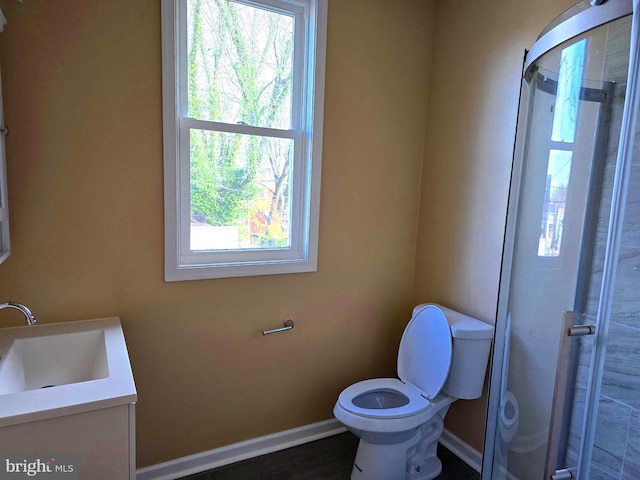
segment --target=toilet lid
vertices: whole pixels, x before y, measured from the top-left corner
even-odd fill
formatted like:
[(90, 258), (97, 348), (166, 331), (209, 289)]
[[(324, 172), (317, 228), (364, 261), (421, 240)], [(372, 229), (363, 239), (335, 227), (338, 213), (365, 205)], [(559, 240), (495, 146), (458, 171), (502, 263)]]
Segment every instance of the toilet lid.
[(450, 327), (446, 317), (440, 308), (435, 305), (427, 305), (415, 314), (406, 327), (402, 337), (399, 349), (397, 369), (399, 378), (414, 385), (423, 393), (426, 398), (431, 399), (438, 394), (446, 381), (450, 369), (452, 353), (452, 341)]

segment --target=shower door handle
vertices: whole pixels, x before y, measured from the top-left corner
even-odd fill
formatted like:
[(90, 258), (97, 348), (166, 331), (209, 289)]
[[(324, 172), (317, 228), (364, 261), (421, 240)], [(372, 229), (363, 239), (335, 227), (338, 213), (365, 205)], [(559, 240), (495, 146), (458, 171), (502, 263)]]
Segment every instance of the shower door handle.
[(595, 327), (587, 325), (576, 325), (581, 317), (579, 313), (572, 311), (563, 311), (560, 329), (560, 341), (556, 369), (556, 373), (550, 423), (548, 447), (545, 468), (545, 479), (560, 480), (575, 478), (570, 470), (563, 468), (559, 465), (560, 451), (565, 442), (564, 421), (567, 415), (567, 399), (570, 395), (568, 391), (569, 371), (571, 363), (571, 352), (575, 345), (575, 340), (568, 337), (595, 334)]
[(568, 328), (568, 336), (580, 336), (591, 335), (595, 334), (596, 330), (596, 325), (578, 325)]
[(561, 470), (556, 470), (554, 474), (551, 476), (551, 480), (568, 480), (575, 479), (574, 472), (572, 469), (559, 469)]
[(578, 337), (596, 334), (596, 325), (580, 325), (579, 323), (583, 317), (580, 313), (572, 311), (564, 311), (562, 315), (561, 332), (566, 332), (566, 336), (561, 336), (558, 354), (554, 392), (554, 400), (552, 406), (550, 427), (549, 444), (545, 468), (545, 478), (553, 480), (567, 480), (576, 478), (576, 470), (572, 468), (558, 468), (559, 453), (566, 440), (564, 429), (564, 420), (567, 416), (567, 400), (570, 396), (569, 391), (570, 376), (569, 372), (571, 364), (572, 350), (578, 348), (575, 339), (568, 337)]

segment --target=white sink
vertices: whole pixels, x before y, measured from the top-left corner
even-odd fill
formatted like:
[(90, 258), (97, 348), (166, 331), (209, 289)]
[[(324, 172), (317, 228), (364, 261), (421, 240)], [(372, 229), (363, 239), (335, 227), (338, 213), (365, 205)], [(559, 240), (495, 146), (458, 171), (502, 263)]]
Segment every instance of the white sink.
[(12, 342), (7, 355), (0, 362), (0, 396), (17, 392), (106, 378), (108, 374), (104, 330), (93, 330), (92, 331), (80, 332), (16, 339)]
[(102, 319), (52, 324), (44, 324), (0, 329), (0, 427), (9, 425), (135, 402), (137, 396), (121, 324), (118, 318)]

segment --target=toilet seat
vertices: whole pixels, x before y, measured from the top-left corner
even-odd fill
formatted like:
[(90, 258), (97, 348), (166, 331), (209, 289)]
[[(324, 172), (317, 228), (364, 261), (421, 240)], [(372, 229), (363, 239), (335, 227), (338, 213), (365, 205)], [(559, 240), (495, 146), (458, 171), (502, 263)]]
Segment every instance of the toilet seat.
[[(362, 381), (352, 385), (344, 390), (339, 396), (338, 401), (339, 405), (345, 410), (353, 414), (368, 418), (379, 419), (388, 419), (401, 418), (415, 415), (425, 410), (430, 406), (430, 402), (422, 396), (419, 390), (410, 384), (406, 383), (394, 378), (379, 378)], [(378, 391), (382, 392), (389, 391), (405, 396), (408, 400), (407, 404), (402, 406), (390, 408), (366, 408), (360, 407), (354, 404), (353, 400), (360, 395)]]
[[(417, 415), (427, 410), (431, 404), (430, 400), (438, 395), (448, 376), (452, 355), (452, 339), (449, 323), (440, 308), (434, 305), (423, 305), (420, 309), (416, 309), (412, 318), (405, 329), (400, 343), (397, 364), (399, 378), (381, 378), (362, 381), (347, 387), (339, 396), (337, 404), (347, 413), (369, 419), (399, 419)], [(377, 391), (383, 399), (385, 392), (390, 392), (394, 401), (400, 396), (406, 397), (408, 403), (386, 408), (369, 408), (357, 405), (354, 401), (358, 396), (369, 393), (374, 395)]]

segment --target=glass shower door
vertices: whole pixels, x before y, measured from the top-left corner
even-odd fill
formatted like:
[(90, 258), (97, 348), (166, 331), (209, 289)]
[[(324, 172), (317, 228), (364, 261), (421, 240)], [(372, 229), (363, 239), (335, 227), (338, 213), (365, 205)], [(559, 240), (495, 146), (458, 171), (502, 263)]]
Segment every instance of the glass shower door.
[[(501, 283), (497, 327), (505, 336), (496, 336), (496, 358), (500, 358), (498, 415), (488, 429), (495, 429), (491, 463), (491, 479), (509, 478), (538, 480), (551, 477), (557, 471), (568, 478), (577, 470), (587, 410), (586, 403), (593, 365), (595, 313), (600, 300), (599, 282), (602, 276), (603, 238), (608, 230), (611, 191), (608, 185), (611, 165), (615, 165), (624, 97), (629, 43), (629, 18), (624, 18), (592, 30), (550, 50), (528, 69), (524, 78), (519, 126), (525, 125), (527, 131), (518, 134), (514, 178), (521, 180), (512, 189)], [(497, 388), (494, 375), (491, 388)]]

